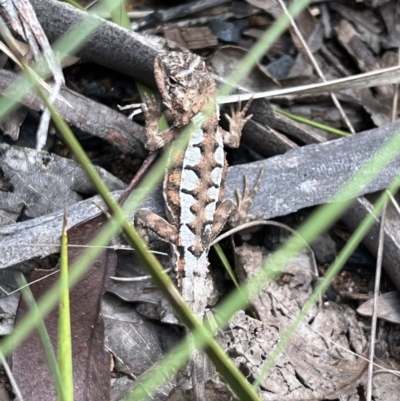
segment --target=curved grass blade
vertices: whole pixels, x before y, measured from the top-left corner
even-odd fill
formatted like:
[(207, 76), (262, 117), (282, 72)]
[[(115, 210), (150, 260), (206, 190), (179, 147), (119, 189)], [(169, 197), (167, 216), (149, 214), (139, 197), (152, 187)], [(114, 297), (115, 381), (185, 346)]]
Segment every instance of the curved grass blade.
[(68, 248), (67, 225), (67, 216), (64, 214), (61, 242), (60, 271), (60, 292), (59, 315), (58, 338), (58, 364), (61, 377), (64, 385), (66, 401), (73, 401), (74, 395), (72, 357), (71, 321), (70, 314), (70, 304), (68, 278)]

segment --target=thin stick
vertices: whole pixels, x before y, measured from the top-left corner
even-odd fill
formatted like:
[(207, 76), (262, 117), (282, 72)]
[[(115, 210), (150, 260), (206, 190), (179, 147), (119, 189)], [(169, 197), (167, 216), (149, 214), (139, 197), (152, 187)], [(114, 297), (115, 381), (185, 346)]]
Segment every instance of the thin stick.
[(367, 392), (367, 401), (371, 401), (372, 393), (373, 369), (374, 351), (374, 347), (376, 335), (377, 317), (377, 304), (379, 293), (382, 266), (383, 250), (384, 246), (385, 228), (386, 215), (387, 205), (385, 205), (382, 211), (381, 220), (380, 230), (379, 235), (379, 243), (377, 259), (374, 292), (372, 315), (371, 340), (370, 350), (368, 371)]
[(1, 352), (0, 353), (0, 361), (6, 373), (12, 387), (13, 391), (17, 397), (19, 401), (24, 401), (23, 397), (21, 393), (17, 383), (15, 380), (9, 365)]
[(23, 289), (32, 285), (49, 277), (50, 276), (55, 274), (59, 272), (60, 270), (58, 269), (51, 273), (50, 273), (47, 275), (38, 279), (24, 285), (10, 292), (7, 292), (4, 288), (0, 286), (0, 290), (1, 290), (8, 296), (9, 296)]
[(148, 170), (151, 165), (155, 159), (158, 153), (159, 152), (154, 152), (150, 154), (149, 154), (132, 180), (128, 186), (121, 195), (117, 203), (121, 206), (124, 204), (126, 200), (129, 196), (132, 191), (138, 184)]
[[(122, 277), (110, 276), (111, 279), (115, 281), (126, 282), (135, 282), (144, 281), (152, 278), (152, 276), (150, 275), (143, 275), (145, 276), (133, 277)], [(172, 269), (173, 268), (167, 268), (169, 269), (165, 269), (164, 272), (165, 274), (169, 273)]]

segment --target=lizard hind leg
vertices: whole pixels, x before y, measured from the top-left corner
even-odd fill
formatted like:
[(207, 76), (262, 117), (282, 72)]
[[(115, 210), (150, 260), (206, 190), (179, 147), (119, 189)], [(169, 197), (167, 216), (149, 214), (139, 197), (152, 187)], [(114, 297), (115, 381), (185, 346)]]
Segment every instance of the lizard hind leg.
[(225, 225), (233, 211), (235, 210), (236, 206), (235, 202), (230, 199), (226, 199), (222, 201), (215, 212), (214, 217), (212, 228), (210, 236), (210, 241), (213, 241), (221, 231)]
[(240, 225), (257, 219), (263, 216), (253, 216), (249, 215), (249, 209), (258, 191), (261, 184), (264, 173), (263, 167), (260, 172), (256, 182), (253, 188), (249, 190), (248, 178), (247, 173), (244, 177), (244, 188), (242, 194), (238, 188), (236, 192), (237, 196), (237, 202), (235, 210), (230, 214), (229, 221), (229, 225), (232, 227), (236, 227)]
[(259, 176), (252, 190), (249, 190), (248, 179), (246, 174), (244, 178), (244, 188), (242, 193), (237, 189), (237, 203), (230, 199), (226, 199), (220, 204), (215, 213), (213, 225), (210, 237), (211, 242), (214, 240), (223, 228), (227, 221), (231, 227), (237, 227), (237, 226), (259, 218), (261, 216), (249, 216), (249, 209), (252, 202), (257, 193), (262, 181), (264, 169), (261, 169)]

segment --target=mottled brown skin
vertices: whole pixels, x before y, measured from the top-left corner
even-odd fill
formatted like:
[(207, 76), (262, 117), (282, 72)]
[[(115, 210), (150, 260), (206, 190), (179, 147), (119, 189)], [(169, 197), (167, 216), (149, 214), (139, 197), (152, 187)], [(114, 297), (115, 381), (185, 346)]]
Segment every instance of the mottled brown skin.
[[(228, 118), (231, 129), (228, 133), (219, 127), (219, 111), (215, 103), (216, 85), (200, 57), (190, 53), (171, 52), (157, 56), (154, 63), (156, 81), (163, 101), (170, 110), (174, 119), (172, 127), (160, 133), (157, 132), (157, 122), (161, 112), (161, 103), (153, 98), (147, 98), (147, 104), (142, 107), (147, 122), (146, 141), (145, 147), (152, 152), (175, 138), (193, 119), (206, 106), (210, 112), (209, 117), (192, 136), (191, 141), (186, 149), (172, 163), (165, 175), (164, 182), (164, 195), (168, 221), (146, 210), (139, 210), (135, 217), (135, 225), (140, 229), (150, 229), (163, 239), (171, 243), (173, 258), (177, 275), (177, 284), (185, 301), (189, 304), (199, 318), (203, 320), (210, 288), (206, 285), (208, 269), (207, 253), (211, 242), (224, 226), (235, 205), (232, 200), (222, 200), (227, 165), (223, 150), (223, 144), (234, 147), (239, 145), (242, 127), (251, 116), (244, 117), (249, 104), (241, 111), (234, 112), (232, 117)], [(192, 376), (195, 401), (205, 401), (204, 388), (204, 360), (201, 353), (193, 351), (192, 360)], [(206, 206), (212, 205), (213, 214), (211, 218), (207, 217)], [(184, 160), (194, 162), (184, 167)]]
[[(216, 93), (216, 85), (214, 80), (209, 73), (204, 62), (197, 55), (190, 53), (183, 53), (173, 52), (163, 56), (157, 56), (154, 63), (155, 79), (163, 100), (168, 106), (174, 118), (174, 127), (181, 128), (187, 126), (195, 115), (200, 112), (207, 103), (212, 100)], [(182, 68), (189, 65), (194, 62), (198, 62), (197, 67), (192, 70)]]

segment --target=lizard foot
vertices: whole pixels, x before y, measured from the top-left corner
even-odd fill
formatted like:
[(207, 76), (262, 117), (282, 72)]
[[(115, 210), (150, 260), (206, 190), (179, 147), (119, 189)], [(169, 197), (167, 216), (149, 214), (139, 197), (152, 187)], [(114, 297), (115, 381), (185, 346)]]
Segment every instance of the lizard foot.
[(254, 99), (250, 99), (241, 111), (241, 100), (238, 101), (238, 105), (236, 109), (231, 104), (231, 116), (226, 113), (224, 115), (229, 123), (229, 132), (225, 136), (224, 141), (226, 146), (233, 148), (237, 148), (239, 145), (243, 126), (252, 118), (253, 114), (246, 115), (247, 112), (253, 100)]
[(161, 100), (152, 95), (145, 93), (144, 94), (145, 103), (142, 103), (141, 107), (146, 123), (146, 137), (145, 148), (152, 152), (161, 148), (171, 140), (173, 136), (172, 130), (167, 130), (160, 133), (158, 131), (158, 122), (161, 115)]
[(252, 202), (258, 191), (264, 173), (264, 169), (261, 169), (259, 176), (252, 190), (249, 190), (248, 179), (247, 175), (245, 175), (244, 180), (244, 188), (242, 193), (238, 190), (236, 191), (237, 197), (237, 204), (235, 209), (229, 218), (229, 223), (231, 227), (236, 227), (243, 224), (253, 220), (260, 219), (262, 215), (254, 216), (249, 216), (249, 209)]
[(158, 121), (161, 116), (161, 100), (157, 98), (153, 95), (145, 92), (143, 95), (145, 102), (141, 104), (142, 111), (147, 124), (148, 123), (151, 122)]

